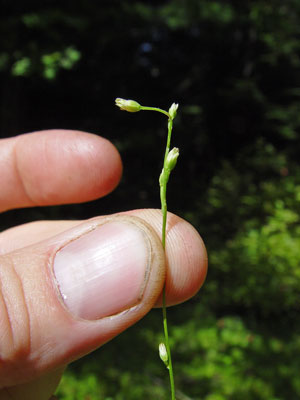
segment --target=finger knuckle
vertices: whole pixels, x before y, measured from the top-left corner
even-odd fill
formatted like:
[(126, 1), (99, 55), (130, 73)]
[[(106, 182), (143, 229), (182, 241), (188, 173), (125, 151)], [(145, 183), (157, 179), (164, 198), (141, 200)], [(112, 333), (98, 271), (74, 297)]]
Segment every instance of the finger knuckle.
[(30, 351), (30, 323), (29, 314), (22, 282), (22, 280), (16, 270), (13, 259), (8, 254), (0, 257), (0, 346), (0, 386), (5, 385), (5, 376), (9, 376), (14, 375), (13, 371), (17, 372), (24, 363), (28, 356)]

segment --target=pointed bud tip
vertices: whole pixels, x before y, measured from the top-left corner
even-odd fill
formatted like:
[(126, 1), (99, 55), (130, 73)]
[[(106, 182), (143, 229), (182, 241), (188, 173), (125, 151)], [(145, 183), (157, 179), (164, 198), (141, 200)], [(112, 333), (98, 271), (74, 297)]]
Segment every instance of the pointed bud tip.
[(164, 343), (160, 343), (159, 346), (159, 355), (162, 361), (167, 365), (168, 365), (168, 355), (166, 347)]
[(115, 101), (116, 106), (117, 106), (122, 110), (130, 112), (137, 112), (141, 110), (141, 105), (137, 102), (133, 100), (128, 100), (120, 98), (116, 98)]
[(167, 168), (171, 171), (173, 170), (176, 165), (178, 157), (179, 157), (179, 149), (175, 147), (168, 153), (166, 161), (166, 168)]
[(178, 103), (173, 103), (169, 109), (169, 114), (172, 119), (174, 119), (176, 117), (178, 106), (179, 106)]

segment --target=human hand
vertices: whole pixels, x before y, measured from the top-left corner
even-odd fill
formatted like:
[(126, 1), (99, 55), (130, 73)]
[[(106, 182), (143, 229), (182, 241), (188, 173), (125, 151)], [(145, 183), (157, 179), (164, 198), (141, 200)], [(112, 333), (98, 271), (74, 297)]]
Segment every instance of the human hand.
[[(111, 216), (98, 217), (85, 221), (40, 221), (19, 226), (0, 233), (0, 400), (48, 400), (54, 392), (66, 365), (97, 348), (139, 320), (153, 307), (161, 304), (160, 294), (166, 278), (166, 298), (168, 306), (185, 301), (197, 292), (205, 279), (207, 264), (205, 247), (197, 232), (189, 224), (173, 214), (168, 215), (166, 258), (160, 242), (161, 220), (160, 210), (145, 210), (132, 211)], [(84, 202), (103, 196), (111, 191), (118, 183), (123, 169), (119, 154), (109, 141), (94, 135), (76, 131), (55, 131), (38, 132), (0, 141), (0, 164), (1, 178), (0, 211), (24, 207)]]

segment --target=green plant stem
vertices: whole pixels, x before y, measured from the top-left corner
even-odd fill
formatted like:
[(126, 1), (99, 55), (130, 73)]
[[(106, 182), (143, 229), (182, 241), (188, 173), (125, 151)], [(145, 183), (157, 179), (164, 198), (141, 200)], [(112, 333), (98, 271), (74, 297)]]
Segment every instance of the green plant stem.
[[(163, 292), (163, 305), (162, 309), (163, 315), (163, 324), (165, 340), (165, 345), (167, 350), (168, 358), (168, 367), (170, 383), (171, 393), (171, 399), (175, 400), (175, 386), (171, 353), (169, 341), (168, 326), (167, 322), (166, 299), (166, 285), (164, 285)], [(165, 251), (166, 243), (166, 234), (167, 212), (167, 204), (166, 197), (168, 177), (165, 179), (160, 180), (160, 194), (162, 217), (162, 245)], [(170, 148), (171, 137), (173, 125), (173, 121), (169, 116), (168, 125), (168, 132), (167, 141), (164, 160), (163, 172), (166, 168), (166, 161)]]
[[(161, 208), (163, 220), (162, 223), (162, 243), (164, 250), (165, 248), (166, 231), (167, 213), (167, 206), (166, 195), (168, 178), (164, 178), (160, 184), (160, 192)], [(170, 145), (172, 130), (173, 125), (173, 121), (169, 118), (168, 125), (168, 134), (166, 147), (164, 159), (164, 168), (163, 166), (164, 170), (166, 166), (166, 161), (168, 154), (170, 150)]]
[[(160, 194), (162, 217), (162, 244), (164, 251), (166, 246), (166, 235), (167, 213), (167, 202), (166, 198), (167, 190), (167, 185), (171, 170), (175, 167), (178, 154), (178, 149), (174, 148), (177, 152), (170, 151), (170, 146), (173, 123), (173, 119), (175, 118), (178, 104), (173, 103), (168, 112), (162, 109), (154, 107), (141, 106), (140, 104), (133, 100), (128, 100), (117, 98), (116, 101), (116, 105), (122, 109), (130, 112), (136, 112), (142, 110), (156, 111), (168, 116), (168, 131), (166, 147), (162, 172), (159, 179), (160, 189)], [(164, 285), (162, 294), (163, 300), (163, 305), (162, 309), (163, 315), (163, 324), (165, 340), (165, 346), (168, 358), (166, 362), (163, 360), (167, 366), (169, 373), (171, 392), (171, 400), (175, 400), (175, 387), (173, 370), (169, 340), (166, 305), (166, 284)], [(169, 152), (171, 157), (168, 159)]]
[[(171, 138), (173, 126), (173, 120), (168, 112), (159, 108), (149, 107), (142, 106), (141, 109), (144, 110), (157, 111), (164, 114), (168, 117), (168, 132), (162, 173), (163, 177), (160, 180), (160, 194), (162, 217), (162, 235), (161, 239), (163, 248), (165, 251), (166, 243), (166, 235), (167, 213), (167, 202), (166, 198), (167, 190), (167, 185), (169, 177), (169, 172), (167, 172), (167, 167), (166, 162), (170, 149)], [(168, 367), (170, 384), (171, 392), (171, 400), (175, 400), (175, 386), (173, 369), (169, 339), (167, 319), (166, 300), (166, 286), (164, 285), (162, 296), (163, 298), (163, 304), (162, 308), (163, 316), (163, 324), (165, 340), (165, 345), (167, 350), (168, 358)]]
[(166, 304), (166, 289), (164, 285), (163, 292), (163, 309), (162, 307), (163, 315), (163, 322), (165, 341), (165, 345), (167, 350), (168, 358), (168, 367), (170, 384), (171, 392), (171, 400), (175, 400), (175, 386), (173, 370), (169, 340), (168, 329), (167, 321)]
[(162, 245), (165, 251), (166, 241), (166, 232), (167, 212), (166, 193), (166, 186), (164, 185), (160, 185), (160, 198), (161, 202), (162, 222), (162, 235), (161, 239)]
[(145, 110), (148, 111), (146, 110), (152, 111), (156, 111), (162, 113), (168, 117), (169, 118), (170, 116), (168, 112), (162, 109), (154, 107), (141, 106), (141, 110)]

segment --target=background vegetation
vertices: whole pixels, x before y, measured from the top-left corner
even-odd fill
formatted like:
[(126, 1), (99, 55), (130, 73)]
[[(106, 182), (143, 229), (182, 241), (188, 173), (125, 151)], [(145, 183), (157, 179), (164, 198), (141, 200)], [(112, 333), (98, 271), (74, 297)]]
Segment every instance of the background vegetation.
[[(161, 167), (162, 154), (158, 150), (165, 134), (164, 118), (150, 113), (134, 116), (121, 113), (114, 106), (114, 97), (133, 98), (145, 104), (167, 108), (174, 101), (180, 103), (180, 113), (176, 120), (173, 144), (181, 148), (181, 156), (170, 184), (169, 209), (187, 219), (199, 230), (208, 247), (210, 266), (206, 284), (198, 296), (184, 305), (171, 308), (169, 313), (178, 400), (295, 400), (300, 398), (300, 227), (299, 222), (300, 200), (300, 135), (300, 0), (202, 0), (136, 1), (132, 0), (24, 1), (1, 0), (0, 37), (1, 138), (34, 130), (54, 128), (79, 129), (101, 134), (114, 142), (122, 153), (125, 169), (121, 186), (107, 198), (86, 204), (7, 212), (1, 216), (1, 228), (40, 218), (86, 218), (100, 214), (145, 207), (159, 207), (157, 180)], [(143, 321), (101, 349), (70, 366), (58, 391), (61, 400), (127, 400), (168, 398), (168, 377), (157, 355), (157, 345), (161, 337), (161, 313), (155, 309)]]

